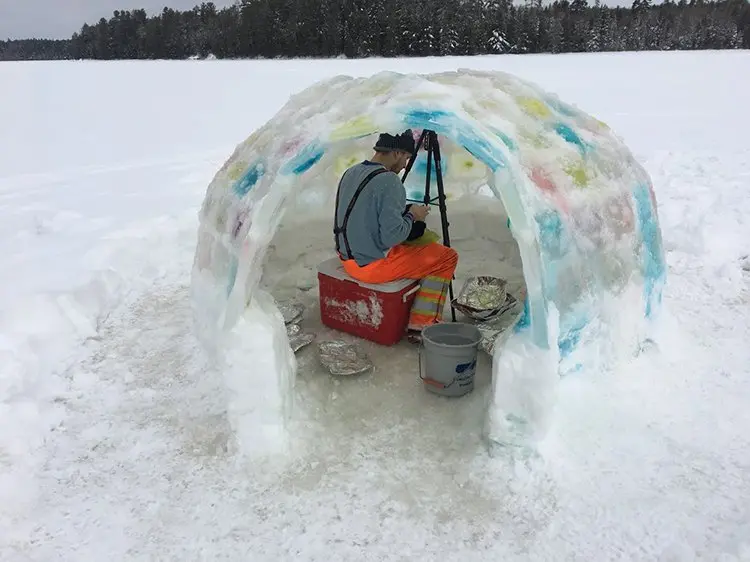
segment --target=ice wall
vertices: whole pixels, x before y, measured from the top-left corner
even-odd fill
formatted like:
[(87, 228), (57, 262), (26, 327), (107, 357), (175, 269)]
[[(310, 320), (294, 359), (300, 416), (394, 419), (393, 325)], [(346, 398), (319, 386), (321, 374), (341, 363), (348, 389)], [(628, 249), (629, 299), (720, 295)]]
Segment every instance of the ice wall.
[[(463, 70), (429, 75), (381, 73), (369, 78), (338, 77), (319, 83), (291, 98), (281, 111), (237, 148), (209, 186), (201, 212), (192, 283), (196, 325), (203, 341), (217, 354), (225, 350), (228, 333), (246, 313), (259, 283), (264, 255), (291, 196), (301, 206), (332, 208), (336, 185), (345, 168), (370, 156), (378, 132), (431, 129), (440, 135), (446, 191), (449, 199), (468, 196), (487, 184), (503, 203), (521, 253), (528, 292), (525, 313), (506, 349), (496, 348), (496, 395), (489, 433), (502, 441), (509, 410), (530, 408), (501, 395), (500, 384), (510, 376), (516, 384), (544, 370), (543, 380), (554, 381), (559, 373), (636, 349), (649, 320), (658, 307), (665, 268), (654, 195), (649, 178), (627, 149), (605, 124), (533, 85), (505, 73)], [(427, 164), (423, 153), (405, 185), (409, 198), (420, 198)], [(628, 335), (625, 344), (620, 336), (624, 329)], [(498, 228), (508, 228), (499, 217)]]

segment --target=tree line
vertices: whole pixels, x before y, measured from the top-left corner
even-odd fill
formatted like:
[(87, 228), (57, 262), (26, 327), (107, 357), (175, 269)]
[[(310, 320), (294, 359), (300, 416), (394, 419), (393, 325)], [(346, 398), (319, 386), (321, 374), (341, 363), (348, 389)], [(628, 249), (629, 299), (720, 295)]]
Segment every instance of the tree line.
[(558, 0), (544, 6), (541, 0), (530, 0), (524, 5), (516, 6), (509, 0), (271, 0), (241, 0), (221, 11), (210, 1), (184, 12), (166, 8), (150, 18), (144, 10), (116, 11), (109, 20), (102, 18), (94, 25), (85, 24), (71, 39), (59, 41), (44, 40), (0, 41), (0, 60), (65, 59), (183, 59), (191, 57), (246, 58), (418, 57), (423, 56), (659, 50), (730, 49), (750, 48), (750, 2), (746, 0), (681, 0), (652, 5), (650, 0), (635, 0), (631, 7), (612, 8), (579, 0)]

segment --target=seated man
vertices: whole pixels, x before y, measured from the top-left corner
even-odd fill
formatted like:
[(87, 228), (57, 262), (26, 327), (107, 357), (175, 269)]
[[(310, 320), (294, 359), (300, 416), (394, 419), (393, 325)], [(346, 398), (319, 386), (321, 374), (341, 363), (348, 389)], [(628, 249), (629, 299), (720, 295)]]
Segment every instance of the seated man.
[(435, 242), (422, 245), (404, 245), (413, 230), (424, 231), (424, 221), (429, 211), (428, 205), (413, 205), (406, 207), (406, 192), (398, 174), (404, 169), (415, 147), (412, 131), (408, 130), (399, 135), (381, 134), (374, 148), (375, 152), (373, 157), (346, 170), (341, 179), (337, 193), (334, 230), (337, 252), (348, 275), (362, 282), (377, 284), (403, 279), (417, 279), (422, 281), (411, 310), (408, 326), (411, 340), (417, 338), (423, 328), (440, 321), (449, 285), (457, 265), (458, 257), (456, 251)]

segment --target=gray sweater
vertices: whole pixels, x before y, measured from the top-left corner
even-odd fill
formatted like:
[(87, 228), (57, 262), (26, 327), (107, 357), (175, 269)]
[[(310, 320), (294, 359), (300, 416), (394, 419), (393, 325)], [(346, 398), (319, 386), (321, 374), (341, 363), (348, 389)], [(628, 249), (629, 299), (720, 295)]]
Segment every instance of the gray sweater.
[[(371, 179), (358, 198), (351, 213), (347, 226), (346, 233), (353, 256), (348, 256), (342, 234), (337, 235), (341, 255), (346, 259), (354, 259), (359, 266), (363, 266), (385, 257), (387, 250), (405, 241), (409, 235), (413, 224), (413, 216), (409, 213), (405, 214), (406, 196), (404, 187), (398, 175), (392, 172), (384, 172)], [(351, 199), (366, 176), (383, 165), (365, 161), (348, 169), (343, 175), (340, 186), (339, 204), (336, 222), (339, 227), (343, 225), (345, 213)]]

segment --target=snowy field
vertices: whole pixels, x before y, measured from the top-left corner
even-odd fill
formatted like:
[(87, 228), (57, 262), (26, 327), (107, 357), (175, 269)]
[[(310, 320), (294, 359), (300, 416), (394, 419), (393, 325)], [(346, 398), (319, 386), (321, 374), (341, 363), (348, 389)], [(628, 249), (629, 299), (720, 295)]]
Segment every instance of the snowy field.
[[(750, 51), (344, 61), (3, 63), (0, 67), (0, 461), (0, 561), (200, 560), (451, 561), (579, 560), (750, 561), (750, 205)], [(483, 356), (474, 393), (453, 402), (424, 393), (416, 374), (416, 352), (407, 343), (386, 354), (370, 346), (378, 367), (373, 374), (339, 382), (321, 372), (311, 346), (299, 353), (297, 438), (300, 452), (288, 466), (248, 466), (228, 452), (225, 379), (208, 366), (192, 334), (188, 290), (199, 208), (209, 182), (237, 144), (272, 116), (295, 91), (336, 74), (368, 75), (382, 69), (425, 72), (463, 67), (505, 70), (535, 82), (604, 121), (621, 135), (653, 177), (669, 266), (663, 339), (627, 366), (614, 372), (581, 371), (561, 381), (554, 426), (537, 459), (525, 465), (488, 458), (479, 435), (489, 384), (488, 358)], [(308, 291), (306, 325), (317, 330), (313, 266), (328, 254), (329, 223), (314, 223), (302, 230), (283, 229), (275, 240), (264, 280), (278, 297)], [(454, 210), (455, 246), (462, 255), (459, 274), (498, 273), (522, 283), (514, 242), (492, 226), (497, 219), (482, 205)], [(247, 355), (247, 370), (264, 368), (259, 355)]]

